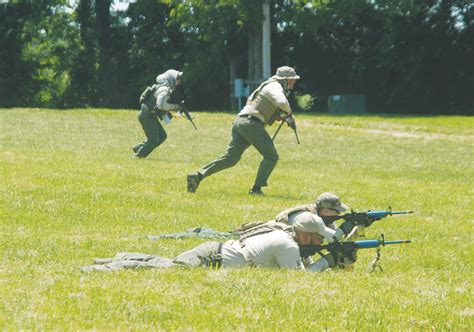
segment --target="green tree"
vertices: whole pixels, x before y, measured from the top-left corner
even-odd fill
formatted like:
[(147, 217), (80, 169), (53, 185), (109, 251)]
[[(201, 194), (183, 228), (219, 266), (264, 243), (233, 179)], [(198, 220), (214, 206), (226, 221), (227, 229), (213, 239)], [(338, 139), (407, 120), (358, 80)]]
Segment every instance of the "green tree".
[(130, 4), (127, 14), (130, 21), (127, 25), (131, 35), (131, 42), (129, 50), (130, 64), (134, 76), (139, 82), (141, 86), (137, 91), (141, 90), (143, 86), (148, 85), (153, 82), (158, 74), (170, 68), (180, 69), (181, 62), (180, 55), (184, 52), (182, 42), (182, 38), (179, 32), (178, 27), (171, 18), (171, 9), (165, 1), (153, 1), (139, 0), (135, 3)]
[(26, 61), (22, 58), (22, 50), (23, 44), (21, 36), (26, 17), (30, 16), (32, 12), (31, 6), (25, 3), (4, 3), (0, 5), (0, 105), (8, 107), (23, 105), (28, 105), (28, 101), (22, 99), (31, 94), (29, 93), (32, 89), (31, 82), (33, 74), (33, 64)]
[(421, 113), (440, 113), (467, 112), (474, 103), (473, 97), (466, 90), (473, 84), (472, 13), (474, 6), (467, 1), (442, 0), (438, 1), (393, 1), (385, 0), (375, 1), (355, 0), (350, 2), (340, 1), (314, 1), (310, 3), (298, 1), (280, 13), (279, 21), (281, 28), (276, 39), (289, 50), (281, 56), (295, 60), (304, 78), (298, 88), (320, 96), (323, 101), (328, 94), (363, 93), (368, 95), (369, 109), (376, 112)]
[(0, 101), (9, 106), (36, 106), (51, 107), (60, 104), (65, 90), (69, 83), (69, 74), (70, 60), (77, 49), (75, 45), (77, 38), (76, 30), (71, 26), (69, 16), (62, 10), (67, 1), (35, 1), (19, 0), (0, 5), (0, 15), (5, 15), (5, 19), (1, 19), (0, 29), (4, 29), (0, 54), (2, 59), (0, 63), (1, 71), (2, 92), (5, 96), (0, 95)]
[(73, 60), (71, 71), (71, 83), (66, 93), (67, 106), (79, 106), (83, 107), (91, 105), (96, 105), (97, 97), (97, 71), (96, 67), (97, 61), (97, 51), (94, 24), (93, 5), (93, 0), (80, 0), (74, 15), (75, 21), (78, 26), (80, 34), (80, 49), (77, 56)]

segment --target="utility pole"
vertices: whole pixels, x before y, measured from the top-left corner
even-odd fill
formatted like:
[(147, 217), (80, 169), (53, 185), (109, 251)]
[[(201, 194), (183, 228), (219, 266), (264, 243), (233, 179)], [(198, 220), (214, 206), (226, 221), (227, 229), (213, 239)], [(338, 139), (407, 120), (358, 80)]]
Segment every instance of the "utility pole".
[(261, 23), (259, 22), (253, 26), (253, 28), (249, 30), (248, 49), (248, 73), (246, 82), (249, 86), (251, 91), (255, 89), (261, 82), (267, 79), (271, 76), (271, 51), (270, 6), (271, 0), (265, 0), (262, 4), (262, 9), (263, 19)]
[(262, 5), (263, 16), (262, 29), (262, 58), (263, 78), (264, 80), (268, 79), (271, 75), (271, 28), (270, 19), (271, 21), (270, 14), (270, 0), (265, 0)]
[[(248, 32), (248, 64), (247, 77), (244, 82), (244, 84), (248, 89), (249, 93), (258, 87), (260, 83), (270, 78), (271, 76), (271, 15), (271, 0), (264, 0), (262, 3), (262, 22), (256, 22), (252, 24)], [(235, 84), (236, 80), (236, 64), (235, 60), (230, 60), (231, 99), (232, 109), (235, 109), (235, 97), (236, 88)]]

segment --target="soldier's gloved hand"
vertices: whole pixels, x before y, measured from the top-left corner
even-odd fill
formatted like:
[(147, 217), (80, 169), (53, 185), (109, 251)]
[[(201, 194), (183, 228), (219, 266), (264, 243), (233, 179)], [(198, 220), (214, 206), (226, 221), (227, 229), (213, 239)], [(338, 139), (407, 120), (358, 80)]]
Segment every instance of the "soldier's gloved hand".
[(346, 221), (339, 226), (339, 227), (343, 232), (346, 236), (352, 232), (353, 232), (354, 228), (357, 226), (355, 222), (351, 221)]
[(275, 115), (276, 119), (275, 117), (275, 121), (286, 121), (286, 115), (278, 113), (278, 114)]
[(350, 266), (356, 262), (357, 258), (357, 249), (352, 247), (349, 251), (346, 247), (345, 250), (341, 252), (342, 251), (336, 251), (332, 252), (322, 257), (327, 260), (329, 267), (333, 268), (334, 267), (344, 268), (348, 266)]
[(286, 119), (286, 121), (289, 127), (292, 127), (290, 128), (294, 129), (296, 128), (296, 124), (294, 118), (292, 116), (288, 116)]
[(309, 266), (314, 263), (314, 262), (311, 256), (306, 256), (308, 257), (302, 257), (302, 262), (305, 267)]
[(327, 254), (322, 257), (328, 262), (329, 268), (333, 268), (336, 267), (336, 257), (331, 253)]

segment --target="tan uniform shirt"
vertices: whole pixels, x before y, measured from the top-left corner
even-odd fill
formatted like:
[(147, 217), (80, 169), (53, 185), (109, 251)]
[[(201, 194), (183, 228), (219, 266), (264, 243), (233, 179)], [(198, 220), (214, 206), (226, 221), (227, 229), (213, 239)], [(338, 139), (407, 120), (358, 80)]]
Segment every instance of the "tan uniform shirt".
[(304, 269), (301, 259), (298, 245), (291, 234), (278, 230), (272, 232), (247, 238), (245, 241), (245, 246), (241, 248), (239, 241), (231, 240), (224, 243), (222, 250), (222, 264), (224, 268), (233, 267), (252, 266), (277, 268)]
[(255, 117), (264, 123), (267, 124), (271, 116), (276, 112), (280, 110), (286, 113), (291, 113), (291, 109), (283, 88), (278, 81), (274, 81), (265, 85), (257, 94), (253, 100), (250, 99), (255, 95), (251, 95), (245, 106), (238, 115), (250, 115)]

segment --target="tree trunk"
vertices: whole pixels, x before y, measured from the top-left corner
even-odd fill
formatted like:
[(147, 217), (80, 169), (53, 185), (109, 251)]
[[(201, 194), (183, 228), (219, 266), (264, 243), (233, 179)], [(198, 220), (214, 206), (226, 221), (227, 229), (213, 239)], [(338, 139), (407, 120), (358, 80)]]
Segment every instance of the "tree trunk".
[(99, 105), (104, 106), (109, 105), (113, 103), (112, 96), (116, 88), (114, 82), (111, 68), (112, 68), (111, 62), (112, 58), (111, 45), (112, 41), (110, 22), (110, 12), (111, 0), (96, 0), (96, 16), (98, 31), (98, 53), (99, 58), (98, 79), (98, 99)]
[(251, 92), (255, 89), (263, 79), (262, 52), (263, 43), (262, 36), (262, 24), (257, 24), (249, 30), (248, 41), (248, 69), (247, 82), (249, 85)]

